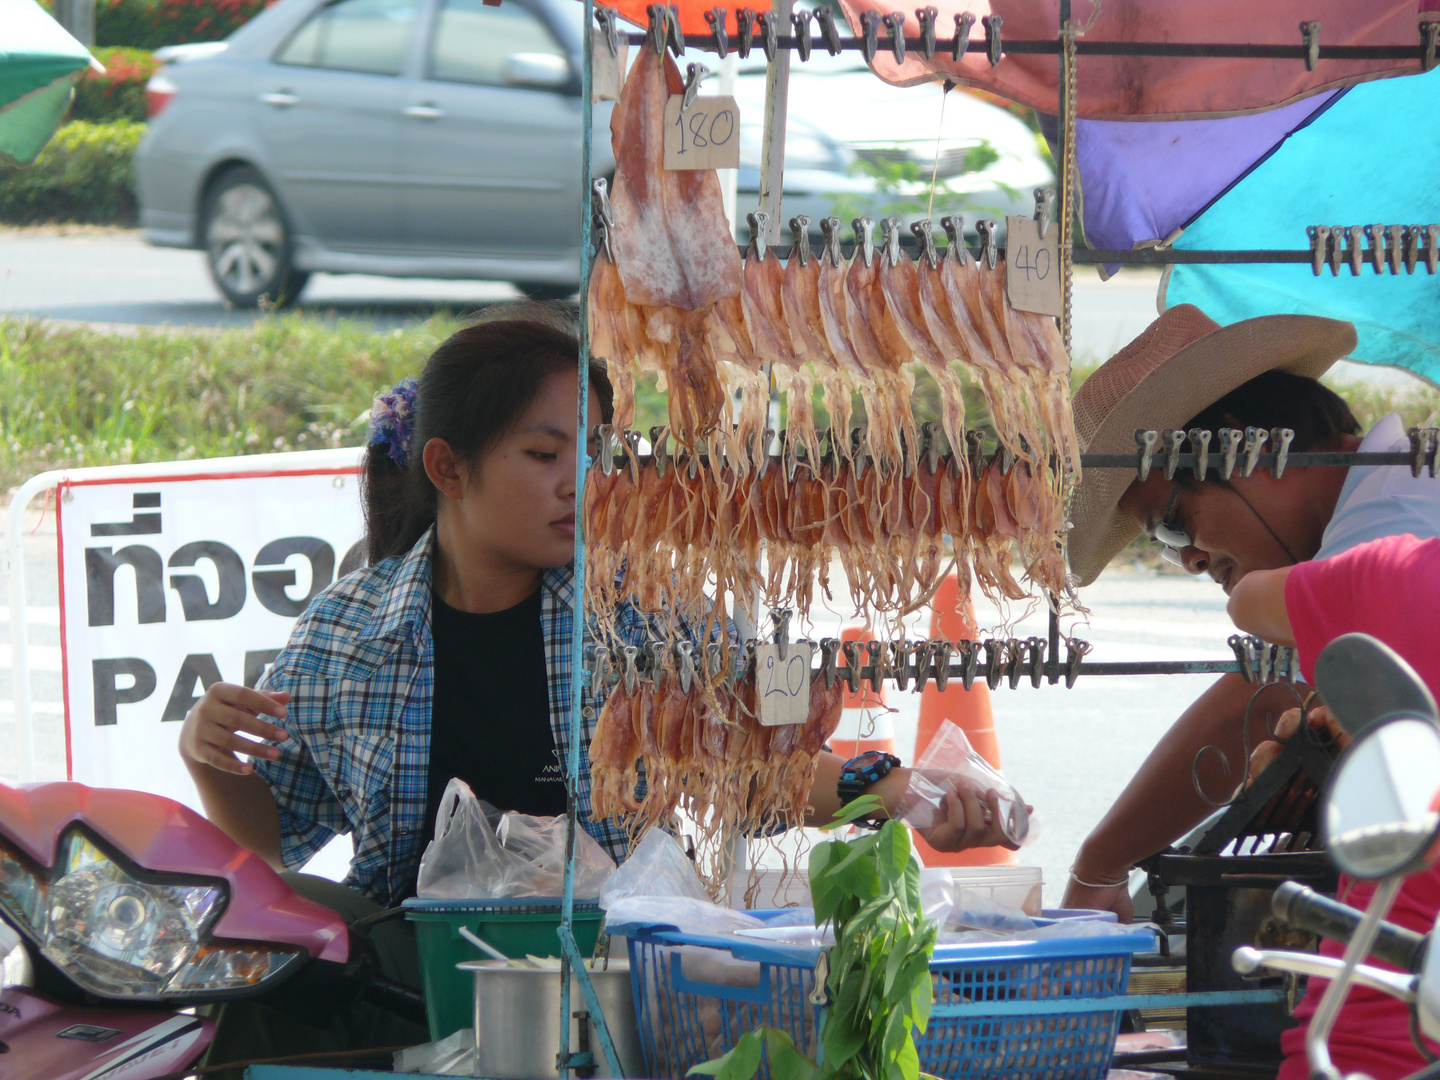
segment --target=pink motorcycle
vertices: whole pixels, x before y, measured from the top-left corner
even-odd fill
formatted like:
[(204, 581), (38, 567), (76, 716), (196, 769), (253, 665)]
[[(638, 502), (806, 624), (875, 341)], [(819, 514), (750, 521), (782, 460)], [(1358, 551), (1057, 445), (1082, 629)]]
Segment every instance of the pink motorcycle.
[(295, 893), (271, 867), (191, 809), (170, 799), (136, 791), (91, 788), (73, 782), (0, 787), (0, 917), (20, 934), (34, 971), (33, 985), (0, 988), (0, 1077), (16, 1080), (144, 1080), (178, 1072), (199, 1059), (214, 1035), (213, 1021), (184, 1010), (191, 1006), (265, 995), (273, 1004), (292, 998), (312, 1011), (362, 998), (423, 1023), (423, 999), (413, 990), (372, 976), (341, 915)]

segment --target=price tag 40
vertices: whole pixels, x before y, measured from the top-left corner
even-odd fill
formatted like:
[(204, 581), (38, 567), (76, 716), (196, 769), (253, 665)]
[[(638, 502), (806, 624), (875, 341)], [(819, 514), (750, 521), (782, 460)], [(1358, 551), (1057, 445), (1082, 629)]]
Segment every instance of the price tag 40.
[(1059, 227), (1052, 221), (1043, 240), (1039, 237), (1038, 224), (1032, 217), (1007, 216), (1006, 267), (1007, 300), (1014, 309), (1059, 317), (1062, 309), (1058, 240)]
[(665, 110), (664, 169), (669, 170), (695, 170), (739, 167), (740, 115), (738, 105), (732, 96), (696, 96), (689, 109), (682, 110), (683, 95), (669, 96)]
[(781, 659), (778, 646), (774, 644), (760, 645), (756, 653), (756, 674), (760, 721), (763, 726), (774, 726), (804, 723), (808, 717), (811, 664), (814, 646), (810, 644), (790, 643), (785, 658)]

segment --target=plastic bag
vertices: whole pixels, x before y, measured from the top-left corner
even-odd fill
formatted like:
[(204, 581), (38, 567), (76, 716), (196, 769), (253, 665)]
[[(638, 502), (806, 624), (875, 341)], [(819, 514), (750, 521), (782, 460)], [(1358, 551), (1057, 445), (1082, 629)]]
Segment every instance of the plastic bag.
[(956, 778), (968, 782), (979, 795), (995, 790), (999, 797), (1000, 825), (1002, 833), (1012, 844), (1023, 844), (1032, 837), (1030, 815), (1024, 800), (1006, 778), (973, 749), (962, 729), (947, 719), (942, 725), (912, 770), (909, 786), (902, 798), (899, 817), (911, 826), (924, 829), (944, 819), (943, 799), (946, 793), (957, 790)]
[(617, 903), (631, 897), (685, 897), (708, 904), (711, 899), (692, 863), (674, 836), (662, 829), (653, 828), (648, 831), (619, 868), (614, 870), (604, 882), (599, 892), (599, 905), (608, 911)]
[(441, 1040), (399, 1050), (394, 1054), (393, 1073), (419, 1073), (434, 1075), (479, 1076), (474, 1028), (462, 1028)]
[[(502, 815), (497, 833), (486, 812), (486, 807), (463, 781), (455, 777), (448, 782), (437, 813), (435, 837), (422, 855), (417, 880), (417, 895), (423, 898), (448, 899), (555, 897), (563, 893), (565, 857), (566, 819), (562, 817), (538, 817), (511, 812)], [(578, 898), (594, 897), (616, 866), (599, 844), (582, 829), (576, 831), (574, 895)]]

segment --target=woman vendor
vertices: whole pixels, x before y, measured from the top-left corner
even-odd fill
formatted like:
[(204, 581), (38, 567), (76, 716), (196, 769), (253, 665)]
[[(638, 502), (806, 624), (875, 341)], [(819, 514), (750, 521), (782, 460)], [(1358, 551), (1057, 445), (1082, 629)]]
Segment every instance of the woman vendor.
[[(418, 382), (377, 398), (363, 471), (368, 566), (341, 579), (320, 594), (296, 624), (290, 642), (256, 689), (221, 683), (211, 687), (185, 720), (179, 747), (211, 820), (277, 868), (299, 868), (336, 833), (353, 833), (354, 855), (345, 884), (385, 908), (414, 894), (417, 869), (446, 782), (457, 775), (495, 807), (553, 815), (566, 808), (562, 770), (575, 680), (570, 665), (574, 544), (576, 335), (561, 309), (528, 303), (497, 309), (450, 337), (430, 357)], [(941, 851), (1003, 843), (993, 799), (965, 791), (948, 796), (945, 818), (923, 833)], [(618, 861), (625, 857), (629, 837), (620, 823), (590, 817), (588, 756), (582, 745), (579, 796), (581, 825)], [(841, 757), (826, 753), (819, 759), (810, 799), (812, 820), (826, 821), (840, 808)], [(896, 766), (869, 788), (893, 809), (908, 784), (908, 770)], [(611, 391), (602, 367), (591, 364), (590, 413), (609, 420)], [(616, 614), (620, 633), (638, 644), (647, 636), (644, 618), (626, 609)], [(586, 743), (594, 731), (594, 709), (587, 712)], [(582, 679), (581, 706), (595, 705)]]

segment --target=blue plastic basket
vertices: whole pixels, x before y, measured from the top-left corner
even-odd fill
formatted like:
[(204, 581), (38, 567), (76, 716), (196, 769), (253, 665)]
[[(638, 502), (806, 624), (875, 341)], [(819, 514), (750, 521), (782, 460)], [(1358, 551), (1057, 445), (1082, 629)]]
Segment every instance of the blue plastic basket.
[[(1133, 953), (1154, 948), (1152, 931), (1116, 935), (937, 947), (931, 966), (936, 998), (927, 1030), (917, 1041), (921, 1070), (940, 1077), (995, 1080), (1100, 1080), (1108, 1070)], [(628, 939), (637, 1020), (649, 1076), (680, 1080), (692, 1066), (726, 1053), (744, 1033), (764, 1023), (786, 1031), (801, 1050), (816, 1057), (823, 1008), (810, 1001), (820, 949), (687, 933), (665, 925), (630, 925), (610, 928)], [(707, 963), (706, 949), (729, 958), (730, 976), (726, 983), (700, 977), (694, 969)]]

